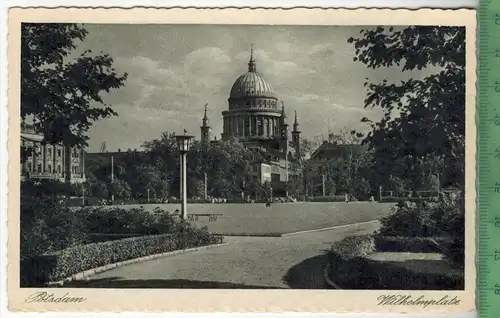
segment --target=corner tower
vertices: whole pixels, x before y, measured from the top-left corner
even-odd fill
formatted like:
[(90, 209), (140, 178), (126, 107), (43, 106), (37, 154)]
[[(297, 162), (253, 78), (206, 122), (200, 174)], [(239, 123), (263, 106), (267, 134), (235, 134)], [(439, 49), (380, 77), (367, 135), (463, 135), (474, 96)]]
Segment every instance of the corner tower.
[(279, 129), (280, 129), (279, 133), (281, 138), (285, 140), (288, 139), (288, 126), (287, 119), (286, 115), (285, 108), (283, 101), (280, 103), (282, 104), (280, 120), (279, 121)]
[(299, 160), (300, 158), (300, 137), (301, 131), (300, 133), (299, 126), (297, 117), (297, 113), (295, 110), (295, 115), (292, 134), (292, 142), (293, 148), (294, 146), (296, 160)]
[(206, 142), (210, 141), (211, 128), (209, 125), (209, 120), (207, 114), (207, 109), (208, 103), (205, 104), (204, 112), (204, 116), (202, 120), (202, 126), (200, 127), (201, 133), (201, 138), (200, 138), (202, 142)]

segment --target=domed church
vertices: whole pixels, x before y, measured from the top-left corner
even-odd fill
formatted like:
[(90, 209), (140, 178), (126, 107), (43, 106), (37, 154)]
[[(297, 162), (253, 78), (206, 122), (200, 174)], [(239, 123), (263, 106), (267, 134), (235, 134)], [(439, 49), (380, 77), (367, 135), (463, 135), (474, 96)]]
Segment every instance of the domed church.
[[(271, 84), (258, 72), (252, 49), (250, 55), (250, 59), (248, 63), (248, 71), (237, 78), (231, 88), (228, 100), (228, 109), (222, 112), (223, 124), (222, 141), (237, 140), (241, 142), (248, 148), (259, 150), (263, 152), (275, 163), (271, 165), (273, 172), (282, 176), (272, 176), (274, 181), (288, 181), (288, 161), (294, 161), (296, 156), (292, 153), (292, 149), (295, 154), (299, 154), (300, 134), (298, 127), (297, 115), (295, 111), (295, 120), (291, 134), (291, 140), (289, 140), (289, 130), (284, 103), (279, 100)], [(210, 129), (205, 108), (205, 115), (202, 120), (201, 135), (201, 140), (210, 141)]]

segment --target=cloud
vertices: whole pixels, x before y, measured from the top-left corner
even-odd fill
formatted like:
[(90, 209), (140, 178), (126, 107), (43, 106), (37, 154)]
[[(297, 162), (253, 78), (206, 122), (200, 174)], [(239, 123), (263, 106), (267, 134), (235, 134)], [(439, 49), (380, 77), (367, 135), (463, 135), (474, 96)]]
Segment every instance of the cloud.
[(332, 44), (330, 43), (318, 43), (320, 44), (315, 44), (315, 45), (311, 47), (308, 53), (311, 55), (323, 54), (328, 53), (332, 53)]
[(208, 102), (208, 113), (214, 134), (218, 137), (222, 129), (222, 112), (228, 108), (227, 99), (232, 85), (236, 79), (248, 69), (250, 43), (255, 43), (255, 57), (258, 71), (273, 87), (278, 98), (284, 101), (290, 121), (293, 117), (293, 110), (297, 111), (303, 136), (310, 137), (347, 127), (358, 129), (368, 129), (359, 121), (365, 116), (376, 119), (380, 114), (380, 109), (364, 109), (364, 102), (367, 92), (363, 86), (366, 76), (375, 83), (385, 79), (395, 82), (411, 77), (416, 78), (424, 76), (431, 71), (425, 70), (408, 74), (394, 68), (369, 69), (361, 63), (353, 63), (354, 49), (352, 44), (347, 43), (348, 37), (358, 35), (361, 27), (291, 26), (224, 26), (206, 25), (202, 26), (170, 25), (140, 26), (120, 25), (91, 25), (87, 39), (82, 44), (82, 49), (108, 52), (113, 56), (115, 69), (120, 73), (127, 72), (129, 76), (124, 87), (104, 96), (105, 101), (111, 104), (118, 113), (119, 117), (98, 121), (93, 129), (89, 132), (91, 149), (97, 150), (104, 138), (109, 138), (117, 148), (139, 147), (144, 141), (158, 138), (163, 131), (180, 132), (185, 128), (192, 134), (198, 135), (203, 114), (203, 105)]

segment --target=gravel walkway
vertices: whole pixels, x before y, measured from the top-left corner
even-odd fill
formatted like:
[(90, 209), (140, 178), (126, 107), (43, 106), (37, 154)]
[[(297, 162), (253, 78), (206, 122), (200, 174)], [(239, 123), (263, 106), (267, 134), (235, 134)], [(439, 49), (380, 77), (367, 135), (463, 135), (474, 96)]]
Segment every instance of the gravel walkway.
[(90, 277), (88, 281), (79, 281), (72, 283), (71, 287), (118, 288), (309, 288), (327, 288), (323, 279), (323, 271), (326, 261), (324, 254), (330, 247), (333, 242), (345, 236), (371, 233), (378, 227), (378, 223), (366, 223), (318, 232), (306, 233), (285, 237), (225, 237), (228, 244), (224, 246), (180, 254), (137, 263), (118, 268)]

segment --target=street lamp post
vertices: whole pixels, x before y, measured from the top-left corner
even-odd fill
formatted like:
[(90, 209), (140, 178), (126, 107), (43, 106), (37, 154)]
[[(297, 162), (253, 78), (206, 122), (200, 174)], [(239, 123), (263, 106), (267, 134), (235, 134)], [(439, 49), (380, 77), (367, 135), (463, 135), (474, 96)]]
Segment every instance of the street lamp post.
[(188, 135), (186, 131), (185, 129), (183, 135), (176, 135), (174, 136), (176, 140), (180, 154), (180, 176), (181, 182), (180, 186), (181, 200), (181, 214), (183, 220), (187, 219), (187, 189), (186, 182), (187, 184), (186, 177), (186, 155), (189, 150), (191, 141), (194, 136)]
[(147, 192), (147, 201), (149, 204), (150, 200), (150, 190), (148, 187)]

